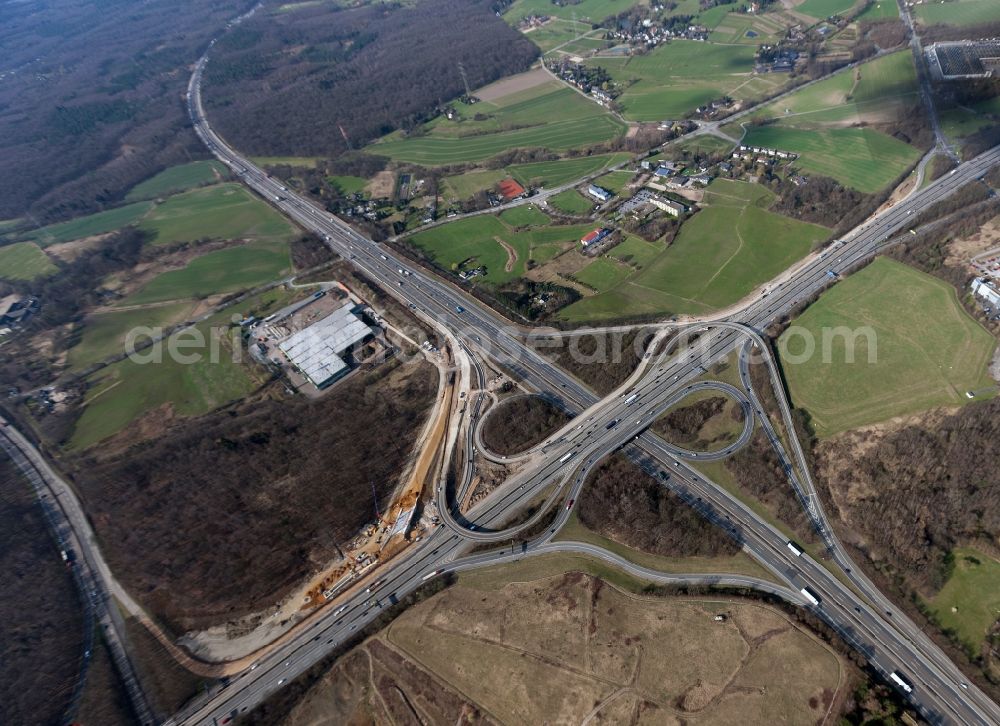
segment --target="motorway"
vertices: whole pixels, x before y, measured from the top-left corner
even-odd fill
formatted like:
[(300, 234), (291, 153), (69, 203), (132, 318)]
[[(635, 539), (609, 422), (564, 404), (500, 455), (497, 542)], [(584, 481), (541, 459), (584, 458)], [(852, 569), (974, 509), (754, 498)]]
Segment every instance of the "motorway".
[[(77, 556), (73, 565), (75, 581), (80, 592), (80, 598), (88, 612), (95, 616), (103, 639), (127, 694), (138, 723), (144, 726), (152, 726), (156, 721), (130, 656), (123, 616), (115, 600), (121, 593), (96, 545), (96, 538), (79, 501), (64, 480), (56, 474), (29, 441), (0, 417), (0, 447), (11, 459), (32, 486), (61, 547), (66, 552), (72, 550)], [(88, 660), (92, 654), (92, 645), (88, 645), (84, 657)]]
[[(211, 723), (251, 707), (316, 661), (379, 611), (364, 602), (402, 596), (438, 573), (566, 548), (577, 543), (552, 543), (543, 538), (522, 544), (519, 552), (498, 551), (458, 559), (471, 540), (510, 535), (491, 532), (554, 482), (572, 482), (566, 496), (572, 499), (591, 467), (620, 446), (698, 510), (720, 524), (783, 583), (776, 591), (788, 600), (813, 609), (884, 674), (901, 669), (914, 684), (910, 701), (932, 723), (1000, 724), (1000, 709), (965, 677), (917, 627), (900, 613), (858, 572), (825, 523), (798, 441), (790, 436), (794, 457), (799, 461), (800, 493), (842, 571), (839, 576), (807, 555), (796, 556), (788, 549), (785, 535), (753, 513), (742, 502), (686, 465), (693, 452), (681, 452), (646, 430), (656, 413), (690, 392), (685, 390), (704, 368), (832, 282), (827, 270), (845, 271), (870, 258), (890, 235), (906, 227), (911, 215), (944, 198), (1000, 162), (1000, 146), (975, 158), (859, 227), (728, 319), (717, 321), (701, 333), (702, 351), (692, 348), (647, 362), (640, 407), (649, 415), (626, 417), (620, 392), (601, 401), (584, 385), (523, 344), (521, 331), (492, 310), (364, 236), (286, 188), (229, 147), (207, 124), (201, 104), (200, 83), (207, 57), (198, 62), (189, 85), (189, 107), (196, 131), (211, 151), (252, 188), (302, 226), (320, 235), (332, 248), (421, 315), (452, 332), (466, 349), (515, 371), (530, 388), (546, 394), (593, 425), (563, 432), (564, 438), (537, 464), (510, 480), (458, 520), (445, 516), (446, 524), (422, 542), (418, 551), (397, 565), (389, 565), (371, 591), (357, 594), (338, 607), (319, 614), (312, 626), (223, 689), (214, 692), (174, 718), (177, 723)], [(810, 606), (799, 593), (807, 586), (820, 604)], [(752, 387), (744, 397), (760, 410)], [(569, 514), (564, 509), (552, 528)], [(754, 588), (776, 587), (755, 581)]]

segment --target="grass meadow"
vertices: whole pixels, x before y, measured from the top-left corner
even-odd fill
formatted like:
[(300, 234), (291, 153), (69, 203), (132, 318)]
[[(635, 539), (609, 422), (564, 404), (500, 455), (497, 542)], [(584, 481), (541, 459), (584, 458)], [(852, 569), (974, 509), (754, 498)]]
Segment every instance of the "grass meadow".
[(46, 253), (34, 242), (27, 241), (10, 244), (0, 247), (0, 278), (8, 280), (27, 281), (33, 280), (53, 274), (58, 269)]
[[(685, 222), (673, 243), (654, 257), (646, 251), (641, 268), (614, 286), (605, 287), (599, 294), (579, 300), (561, 311), (561, 318), (575, 322), (608, 320), (646, 315), (696, 314), (710, 312), (734, 303), (805, 255), (813, 246), (828, 236), (829, 229), (788, 218), (765, 210), (774, 197), (766, 189), (752, 184), (717, 179), (708, 188), (705, 201), (707, 206)], [(629, 255), (629, 248), (610, 250), (610, 256)]]
[[(954, 289), (945, 282), (887, 258), (877, 258), (872, 264), (835, 285), (792, 322), (794, 327), (804, 330), (814, 339), (817, 352), (822, 350), (823, 330), (868, 328), (876, 334), (872, 341), (860, 336), (854, 344), (854, 363), (848, 362), (848, 344), (841, 336), (830, 339), (828, 361), (818, 352), (802, 362), (793, 362), (806, 354), (804, 336), (786, 331), (779, 340), (784, 372), (794, 404), (809, 411), (817, 435), (825, 436), (937, 406), (955, 406), (969, 402), (965, 391), (995, 387), (987, 371), (997, 341), (962, 309)], [(869, 362), (869, 349), (876, 362)]]
[(126, 197), (126, 201), (152, 199), (209, 184), (228, 178), (228, 171), (222, 163), (217, 161), (198, 161), (168, 168), (132, 188)]

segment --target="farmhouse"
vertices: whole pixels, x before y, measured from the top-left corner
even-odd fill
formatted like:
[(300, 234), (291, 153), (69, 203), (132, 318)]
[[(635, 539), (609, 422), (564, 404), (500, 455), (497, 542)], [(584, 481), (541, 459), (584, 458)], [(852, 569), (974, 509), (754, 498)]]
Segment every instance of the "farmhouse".
[(583, 247), (587, 248), (594, 244), (598, 243), (610, 234), (611, 230), (606, 228), (600, 228), (594, 230), (586, 235), (580, 240)]
[(603, 203), (609, 201), (614, 195), (608, 190), (595, 184), (591, 184), (588, 188), (588, 194)]
[(526, 192), (522, 185), (512, 178), (508, 178), (498, 182), (498, 188), (501, 195), (508, 201), (515, 199), (521, 196)]

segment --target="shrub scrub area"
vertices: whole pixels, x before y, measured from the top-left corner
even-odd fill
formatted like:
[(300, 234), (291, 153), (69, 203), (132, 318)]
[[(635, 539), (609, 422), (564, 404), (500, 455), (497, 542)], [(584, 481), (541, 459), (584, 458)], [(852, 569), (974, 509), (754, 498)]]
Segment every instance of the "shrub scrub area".
[(949, 656), (983, 672), (994, 686), (980, 680), (994, 699), (1000, 695), (994, 681), (1000, 665), (996, 652), (996, 623), (1000, 597), (997, 585), (1000, 563), (986, 552), (995, 552), (995, 536), (1000, 530), (1000, 470), (996, 465), (1000, 451), (1000, 399), (968, 405), (949, 415), (937, 410), (902, 422), (858, 429), (819, 442), (814, 446), (818, 479), (827, 486), (840, 529), (860, 551), (858, 559), (870, 567), (875, 577), (904, 606), (913, 602), (952, 643), (944, 642)]
[(512, 455), (527, 450), (567, 423), (571, 418), (553, 403), (544, 397), (535, 395), (529, 396), (525, 395), (502, 401), (494, 409), (489, 412), (483, 424), (482, 438), (483, 442), (491, 452), (503, 455)]
[(716, 451), (722, 449), (736, 441), (742, 428), (742, 408), (730, 397), (709, 391), (703, 391), (689, 396), (663, 415), (653, 426), (653, 430), (674, 444), (696, 451)]
[(338, 556), (337, 546), (374, 518), (372, 485), (383, 507), (397, 484), (436, 391), (436, 372), (428, 364), (384, 364), (370, 374), (352, 376), (319, 400), (249, 400), (197, 419), (170, 426), (155, 439), (101, 458), (101, 450), (76, 460), (77, 480), (113, 569), (155, 614), (181, 631), (217, 623), (271, 606), (317, 566)]
[(650, 329), (638, 329), (626, 333), (616, 332), (566, 337), (552, 341), (538, 339), (533, 344), (541, 353), (585, 383), (601, 396), (606, 396), (623, 384), (639, 363), (648, 342), (655, 333)]

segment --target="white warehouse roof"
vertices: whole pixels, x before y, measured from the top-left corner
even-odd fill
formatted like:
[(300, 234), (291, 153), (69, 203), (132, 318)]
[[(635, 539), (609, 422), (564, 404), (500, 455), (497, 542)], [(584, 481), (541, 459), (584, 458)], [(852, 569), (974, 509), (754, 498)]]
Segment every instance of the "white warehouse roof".
[(345, 305), (322, 319), (286, 339), (278, 345), (291, 362), (317, 386), (321, 387), (347, 368), (346, 364), (340, 356), (345, 350), (362, 341), (371, 334), (370, 328), (351, 312), (351, 305)]

